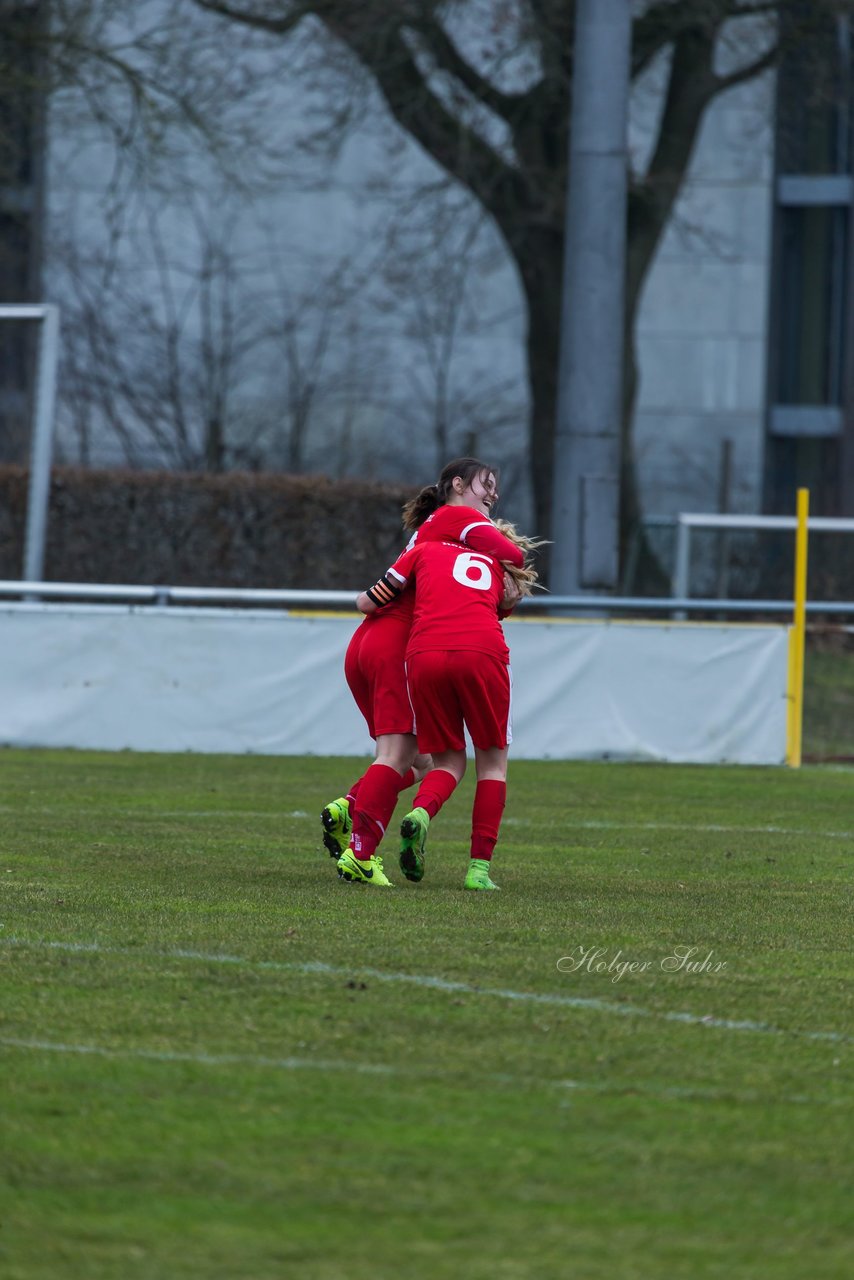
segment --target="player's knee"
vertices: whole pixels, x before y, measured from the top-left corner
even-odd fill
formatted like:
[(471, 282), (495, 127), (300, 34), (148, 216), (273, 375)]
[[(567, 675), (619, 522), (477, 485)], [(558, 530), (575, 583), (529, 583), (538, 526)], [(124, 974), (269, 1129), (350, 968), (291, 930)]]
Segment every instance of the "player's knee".
[(377, 742), (377, 749), (374, 763), (382, 764), (390, 767), (404, 775), (413, 765), (416, 749), (414, 736), (406, 735), (383, 735)]
[(433, 756), (423, 753), (416, 756), (412, 766), (416, 781), (420, 782), (426, 774), (433, 766)]
[(464, 776), (467, 762), (465, 751), (450, 751), (433, 754), (433, 767), (451, 773), (459, 783)]

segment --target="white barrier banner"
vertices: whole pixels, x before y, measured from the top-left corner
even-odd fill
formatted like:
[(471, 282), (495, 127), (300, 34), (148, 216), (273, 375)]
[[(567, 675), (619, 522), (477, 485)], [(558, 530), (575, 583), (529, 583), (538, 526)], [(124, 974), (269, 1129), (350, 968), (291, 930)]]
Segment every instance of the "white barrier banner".
[[(369, 755), (372, 745), (343, 678), (343, 656), (357, 617), (308, 617), (248, 611), (40, 605), (0, 605), (0, 741), (3, 745), (272, 754)], [(598, 758), (782, 764), (786, 745), (787, 627), (778, 626), (518, 620), (506, 624), (513, 674), (513, 758)]]

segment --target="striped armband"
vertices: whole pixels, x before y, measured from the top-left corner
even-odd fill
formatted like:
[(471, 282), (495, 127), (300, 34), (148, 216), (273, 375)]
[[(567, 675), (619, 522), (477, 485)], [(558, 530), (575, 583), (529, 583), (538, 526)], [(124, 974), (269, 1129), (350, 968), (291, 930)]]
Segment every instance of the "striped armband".
[(391, 603), (401, 592), (403, 588), (391, 580), (387, 573), (366, 592), (367, 597), (379, 608)]

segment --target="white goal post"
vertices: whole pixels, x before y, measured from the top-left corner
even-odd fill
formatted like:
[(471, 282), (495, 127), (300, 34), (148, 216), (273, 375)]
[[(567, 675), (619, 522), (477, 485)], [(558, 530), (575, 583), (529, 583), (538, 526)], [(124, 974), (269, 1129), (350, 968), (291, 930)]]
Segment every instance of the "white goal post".
[(22, 577), (26, 581), (43, 580), (51, 464), (52, 458), (56, 380), (58, 358), (59, 307), (54, 304), (2, 304), (0, 308), (0, 321), (35, 321), (40, 325), (35, 392), (33, 402), (30, 449), (29, 482)]
[[(675, 565), (671, 581), (671, 594), (681, 602), (689, 598), (690, 558), (690, 537), (692, 529), (718, 530), (722, 531), (739, 530), (763, 531), (776, 530), (796, 531), (798, 522), (796, 516), (706, 513), (690, 513), (682, 512), (676, 518), (677, 523)], [(854, 518), (844, 517), (818, 517), (810, 516), (807, 521), (809, 532), (831, 532), (854, 533)], [(676, 616), (684, 617), (684, 613)]]

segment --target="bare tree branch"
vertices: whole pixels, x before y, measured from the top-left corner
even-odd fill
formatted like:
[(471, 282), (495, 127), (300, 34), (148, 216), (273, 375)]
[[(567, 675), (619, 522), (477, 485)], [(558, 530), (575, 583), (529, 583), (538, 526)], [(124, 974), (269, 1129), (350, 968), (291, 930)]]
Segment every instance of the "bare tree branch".
[(218, 0), (194, 0), (197, 6), (211, 13), (271, 34), (286, 35), (308, 16), (313, 15), (316, 10), (332, 6), (298, 3), (290, 6), (287, 12), (275, 17), (270, 14), (253, 9), (239, 8)]
[(716, 95), (738, 85), (754, 79), (775, 66), (779, 61), (781, 51), (779, 45), (775, 43), (768, 48), (760, 57), (727, 75), (721, 76), (716, 76)]
[(512, 94), (501, 91), (475, 69), (470, 62), (463, 57), (458, 48), (440, 22), (434, 18), (429, 21), (411, 22), (410, 27), (434, 61), (438, 69), (452, 76), (477, 100), (503, 119), (511, 121), (527, 94)]
[(727, 21), (779, 13), (781, 0), (722, 0), (679, 0), (678, 4), (670, 0), (659, 0), (647, 8), (633, 23), (631, 74), (634, 78), (640, 75), (657, 55), (681, 35), (693, 30), (703, 31), (708, 35), (716, 35)]

